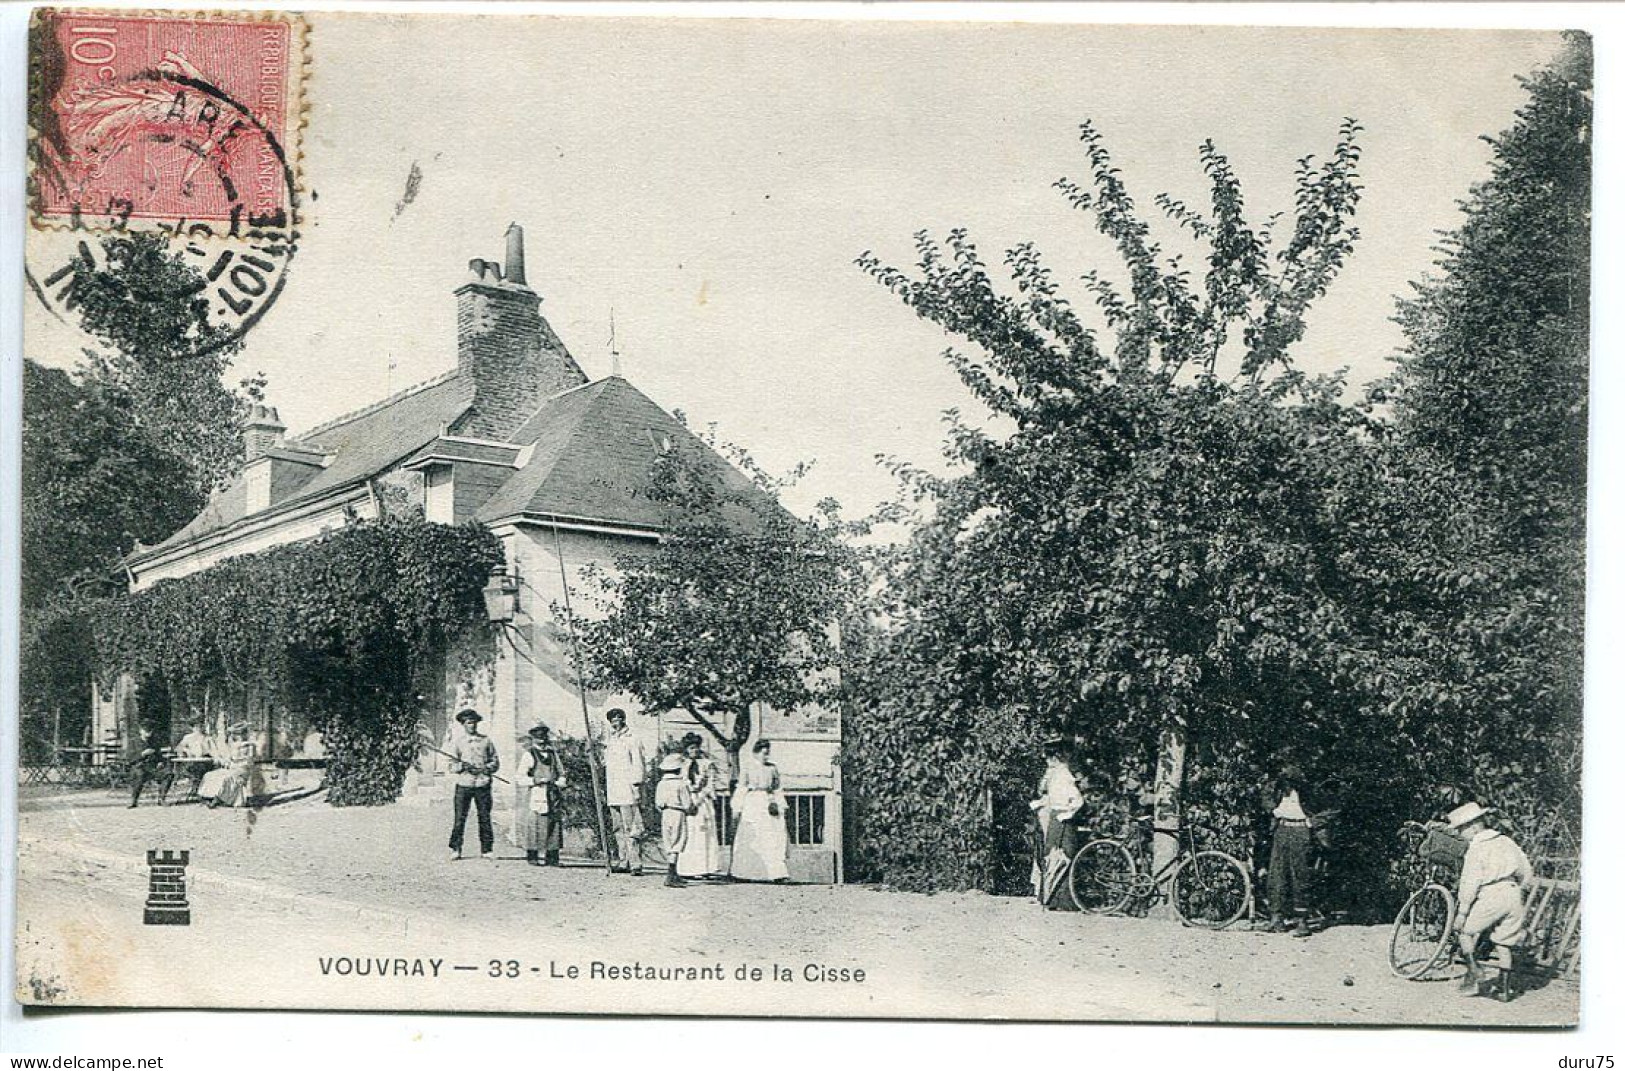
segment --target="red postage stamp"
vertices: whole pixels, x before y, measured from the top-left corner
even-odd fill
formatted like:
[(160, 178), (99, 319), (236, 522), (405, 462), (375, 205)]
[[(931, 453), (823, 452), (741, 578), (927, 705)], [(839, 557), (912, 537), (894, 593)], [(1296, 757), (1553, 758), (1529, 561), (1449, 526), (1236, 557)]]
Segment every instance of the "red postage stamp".
[(142, 220), (227, 222), (243, 226), (273, 221), (293, 204), (303, 55), (302, 24), (294, 17), (271, 14), (137, 13), (43, 9), (36, 14), (32, 49), (33, 201), (37, 219), (126, 225)]

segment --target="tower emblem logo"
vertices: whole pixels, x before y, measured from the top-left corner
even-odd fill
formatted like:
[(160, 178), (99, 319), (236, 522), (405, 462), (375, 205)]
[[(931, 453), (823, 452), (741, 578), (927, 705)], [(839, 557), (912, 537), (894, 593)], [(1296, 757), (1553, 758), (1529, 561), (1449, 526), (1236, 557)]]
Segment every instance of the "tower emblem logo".
[(185, 870), (189, 862), (189, 851), (164, 851), (148, 850), (147, 861), (150, 869), (149, 892), (144, 909), (144, 923), (148, 925), (190, 925), (190, 909), (186, 894)]

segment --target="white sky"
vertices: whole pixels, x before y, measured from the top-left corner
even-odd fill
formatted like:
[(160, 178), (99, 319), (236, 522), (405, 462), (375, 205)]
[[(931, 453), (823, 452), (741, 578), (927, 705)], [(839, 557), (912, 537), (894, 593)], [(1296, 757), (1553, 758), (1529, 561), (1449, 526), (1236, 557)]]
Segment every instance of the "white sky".
[[(269, 374), (269, 395), (293, 433), (446, 370), (455, 362), (453, 291), (472, 256), (499, 259), (510, 219), (526, 227), (529, 281), (544, 297), (543, 311), (591, 376), (607, 374), (611, 307), (628, 377), (659, 403), (710, 423), (773, 469), (816, 458), (798, 505), (830, 493), (861, 511), (892, 491), (873, 457), (882, 452), (929, 464), (938, 458), (941, 410), (970, 401), (939, 355), (946, 341), (852, 265), (864, 249), (907, 265), (914, 230), (968, 226), (991, 263), (1018, 240), (1034, 239), (1064, 277), (1115, 264), (1111, 251), (1050, 184), (1060, 175), (1087, 176), (1076, 124), (1093, 117), (1144, 209), (1161, 189), (1198, 204), (1205, 193), (1195, 147), (1211, 135), (1236, 163), (1256, 219), (1289, 206), (1295, 158), (1331, 150), (1342, 115), (1366, 125), (1361, 248), (1313, 320), (1299, 360), (1315, 369), (1354, 365), (1357, 379), (1380, 373), (1398, 343), (1391, 298), (1431, 265), (1434, 231), (1456, 223), (1455, 202), (1486, 169), (1484, 135), (1505, 128), (1523, 95), (1514, 80), (1556, 54), (1557, 36), (1538, 33), (917, 24), (413, 17), (312, 14), (309, 124), (304, 133), (304, 182), (317, 196), (282, 298), (249, 337), (239, 367)], [(27, 352), (38, 359), (71, 359), (79, 344), (31, 308)], [(417, 201), (394, 216), (413, 163), (424, 173)]]

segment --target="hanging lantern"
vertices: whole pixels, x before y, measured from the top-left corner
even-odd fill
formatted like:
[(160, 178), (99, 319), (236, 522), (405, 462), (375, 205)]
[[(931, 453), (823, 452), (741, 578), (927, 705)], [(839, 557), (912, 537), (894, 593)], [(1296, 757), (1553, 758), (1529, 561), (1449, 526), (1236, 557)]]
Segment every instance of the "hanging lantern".
[(519, 591), (519, 577), (499, 568), (493, 572), (489, 584), (482, 590), (488, 619), (492, 622), (499, 623), (512, 621), (517, 611)]

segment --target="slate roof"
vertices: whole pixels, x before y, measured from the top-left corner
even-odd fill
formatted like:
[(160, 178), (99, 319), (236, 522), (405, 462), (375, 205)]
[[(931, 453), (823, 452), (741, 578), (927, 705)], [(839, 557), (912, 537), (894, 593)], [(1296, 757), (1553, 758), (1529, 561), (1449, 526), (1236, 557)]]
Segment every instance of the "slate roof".
[[(623, 378), (611, 376), (556, 395), (511, 438), (516, 442), (536, 444), (528, 461), (476, 512), (475, 519), (489, 523), (525, 514), (586, 519), (656, 529), (664, 523), (659, 507), (644, 494), (651, 468), (665, 444), (690, 445), (715, 460), (715, 471), (727, 490), (753, 498), (758, 492), (736, 469), (724, 463), (688, 429)], [(749, 524), (748, 510), (729, 509), (729, 518), (738, 524)]]
[[(614, 375), (552, 396), (508, 441), (526, 449), (517, 456), (524, 461), (474, 514), (485, 524), (524, 516), (563, 517), (655, 530), (663, 523), (659, 508), (642, 493), (659, 450), (668, 444), (693, 446), (715, 461), (718, 477), (729, 490), (753, 498), (755, 487), (679, 422), (624, 379)], [(443, 440), (440, 435), (468, 409), (473, 397), (473, 380), (451, 373), (318, 427), (289, 442), (290, 448), (317, 450), (333, 458), (325, 468), (299, 466), (278, 483), (271, 507), (253, 516), (269, 518), (291, 507), (384, 474), (398, 466), (441, 453), (489, 463), (512, 464), (511, 451)], [(132, 564), (244, 521), (246, 496), (241, 475), (212, 497), (199, 516), (163, 542), (130, 555)], [(737, 506), (726, 510), (733, 523), (753, 528), (751, 511)]]
[[(334, 456), (328, 467), (317, 470), (288, 498), (277, 498), (271, 508), (254, 515), (269, 517), (291, 506), (382, 474), (440, 434), (442, 429), (463, 414), (473, 398), (473, 381), (454, 372), (418, 385), (375, 404), (322, 425), (299, 437), (292, 445), (312, 448)], [(133, 563), (231, 526), (245, 518), (246, 498), (243, 477), (239, 475), (213, 495), (196, 518), (156, 546), (140, 548), (128, 558)]]

